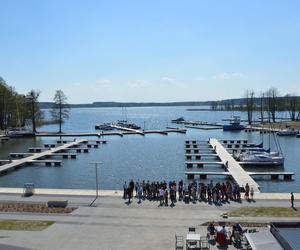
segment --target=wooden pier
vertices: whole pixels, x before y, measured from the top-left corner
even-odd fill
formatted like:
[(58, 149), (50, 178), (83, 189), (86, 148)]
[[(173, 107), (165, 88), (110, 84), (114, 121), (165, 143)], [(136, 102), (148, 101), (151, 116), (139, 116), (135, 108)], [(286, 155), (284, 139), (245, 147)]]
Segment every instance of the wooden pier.
[(61, 164), (61, 161), (53, 160), (48, 160), (44, 158), (48, 158), (52, 156), (61, 156), (64, 158), (68, 157), (75, 158), (76, 158), (76, 154), (72, 153), (60, 153), (63, 151), (68, 149), (69, 148), (73, 148), (81, 144), (86, 143), (88, 143), (86, 139), (83, 140), (76, 140), (59, 146), (54, 148), (49, 148), (48, 150), (38, 153), (12, 153), (9, 155), (13, 156), (24, 157), (24, 158), (16, 160), (9, 161), (7, 164), (0, 166), (0, 174), (8, 172), (26, 165), (28, 164), (41, 163), (45, 163), (45, 165), (52, 165), (52, 164), (56, 165), (56, 166)]

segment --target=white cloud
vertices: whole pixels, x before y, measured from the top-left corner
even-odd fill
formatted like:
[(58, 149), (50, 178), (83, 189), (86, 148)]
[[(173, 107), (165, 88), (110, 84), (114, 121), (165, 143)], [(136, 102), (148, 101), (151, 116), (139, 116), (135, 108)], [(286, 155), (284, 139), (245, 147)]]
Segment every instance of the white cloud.
[(130, 87), (135, 88), (143, 88), (150, 87), (151, 85), (150, 83), (144, 80), (135, 80), (128, 83), (129, 88)]
[(213, 75), (213, 79), (220, 80), (226, 80), (231, 79), (242, 78), (244, 75), (242, 73), (238, 72), (229, 73), (227, 72), (223, 72), (221, 73), (214, 76)]
[(96, 80), (96, 85), (98, 85), (103, 87), (104, 86), (108, 86), (112, 84), (112, 81), (108, 79), (100, 79)]
[(175, 83), (175, 79), (165, 76), (166, 77), (162, 77), (160, 80), (166, 83), (172, 84)]

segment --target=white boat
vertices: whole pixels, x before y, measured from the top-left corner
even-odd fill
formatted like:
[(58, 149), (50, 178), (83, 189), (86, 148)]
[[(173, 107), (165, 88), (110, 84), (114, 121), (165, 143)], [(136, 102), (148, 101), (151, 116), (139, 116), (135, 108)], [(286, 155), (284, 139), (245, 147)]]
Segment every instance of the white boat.
[(100, 124), (95, 126), (95, 129), (98, 130), (110, 130), (114, 129), (112, 128), (110, 123), (103, 123), (105, 124)]
[(12, 129), (7, 132), (7, 136), (11, 138), (15, 138), (28, 137), (34, 136), (34, 133), (31, 131), (24, 129)]
[(278, 152), (269, 152), (271, 153), (265, 152), (261, 152), (250, 151), (240, 154), (238, 160), (244, 163), (242, 164), (245, 165), (284, 165), (284, 157), (279, 154)]
[(298, 131), (293, 128), (288, 128), (286, 129), (285, 129), (276, 133), (278, 134), (276, 135), (281, 136), (295, 136), (300, 132)]

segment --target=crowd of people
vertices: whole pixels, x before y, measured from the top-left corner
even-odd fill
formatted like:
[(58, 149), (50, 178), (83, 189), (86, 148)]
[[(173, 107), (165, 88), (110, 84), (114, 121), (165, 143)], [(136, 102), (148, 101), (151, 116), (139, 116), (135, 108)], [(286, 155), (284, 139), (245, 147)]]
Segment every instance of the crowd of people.
[(174, 207), (174, 204), (177, 200), (187, 202), (185, 203), (192, 202), (203, 201), (211, 203), (219, 204), (230, 201), (241, 201), (241, 190), (245, 191), (245, 200), (253, 199), (254, 192), (252, 187), (251, 189), (248, 184), (241, 188), (238, 184), (227, 181), (222, 183), (218, 182), (215, 185), (212, 180), (208, 183), (198, 182), (194, 180), (188, 183), (184, 183), (182, 179), (177, 183), (173, 181), (152, 182), (143, 180), (141, 181), (135, 181), (131, 180), (129, 183), (125, 182), (123, 186), (123, 199), (128, 199), (128, 203), (130, 203), (133, 196), (137, 197), (140, 204), (145, 199), (159, 201), (161, 206), (163, 205), (168, 206), (169, 204)]

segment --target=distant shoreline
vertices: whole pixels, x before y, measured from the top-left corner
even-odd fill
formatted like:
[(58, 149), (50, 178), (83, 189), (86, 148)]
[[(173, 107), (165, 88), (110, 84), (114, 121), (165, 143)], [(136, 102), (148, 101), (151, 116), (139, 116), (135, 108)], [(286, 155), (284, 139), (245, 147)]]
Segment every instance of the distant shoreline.
[[(118, 107), (116, 108), (143, 107), (166, 107), (187, 106), (206, 106), (206, 107), (210, 106), (210, 102), (180, 102), (160, 103), (155, 103), (151, 102), (139, 103), (127, 102), (129, 103), (117, 102), (93, 102), (95, 103), (87, 104), (70, 104), (68, 105), (72, 108), (111, 108)], [(40, 102), (39, 104), (41, 109), (50, 109), (53, 107), (53, 103), (49, 102)], [(203, 109), (206, 110), (211, 110), (209, 109), (205, 108)]]

